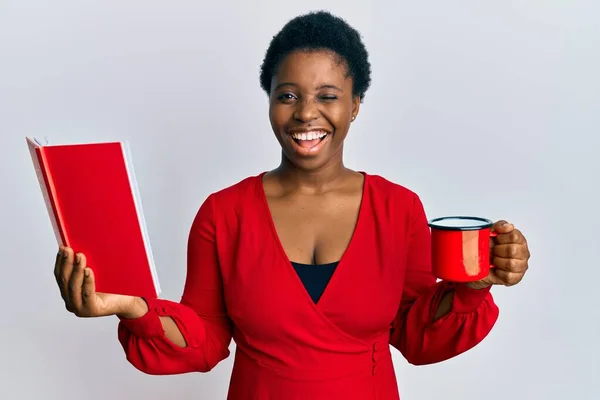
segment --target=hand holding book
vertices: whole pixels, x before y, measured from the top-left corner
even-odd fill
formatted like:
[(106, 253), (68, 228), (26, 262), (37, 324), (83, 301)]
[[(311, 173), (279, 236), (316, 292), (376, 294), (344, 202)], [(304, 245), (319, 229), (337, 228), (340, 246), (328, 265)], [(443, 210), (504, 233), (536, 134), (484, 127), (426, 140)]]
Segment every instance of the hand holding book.
[[(109, 142), (51, 145), (27, 137), (29, 151), (56, 238), (60, 247), (55, 261), (54, 274), (67, 310), (80, 317), (97, 317), (113, 315), (126, 319), (137, 319), (147, 314), (148, 306), (144, 299), (155, 299), (161, 293), (153, 258), (128, 144), (124, 142)], [(166, 336), (171, 342), (181, 347), (188, 345), (173, 318), (161, 315), (159, 319)]]
[[(108, 142), (69, 144), (44, 144), (32, 138), (27, 138), (28, 148), (57, 241), (63, 252), (67, 248), (66, 259), (56, 261), (55, 273), (63, 291), (63, 298), (69, 302), (66, 307), (73, 307), (72, 300), (79, 304), (85, 301), (84, 313), (107, 315), (118, 312), (113, 308), (125, 306), (121, 303), (145, 303), (141, 298), (155, 298), (161, 293), (153, 258), (129, 148), (126, 142)], [(71, 299), (69, 295), (69, 281), (72, 285), (85, 286), (87, 299), (81, 298), (81, 292)], [(75, 263), (74, 252), (85, 254), (81, 265)], [(103, 293), (127, 296), (121, 297), (95, 294), (96, 289)], [(94, 272), (83, 269), (89, 265)], [(90, 272), (86, 278), (84, 271)], [(87, 292), (93, 288), (92, 295)]]
[(73, 250), (67, 247), (61, 246), (57, 255), (54, 270), (54, 274), (67, 310), (80, 317), (99, 317), (113, 315), (131, 319), (142, 317), (148, 310), (146, 303), (142, 298), (136, 296), (102, 293), (95, 292), (95, 280), (93, 270), (86, 265), (86, 257), (83, 253), (74, 254)]

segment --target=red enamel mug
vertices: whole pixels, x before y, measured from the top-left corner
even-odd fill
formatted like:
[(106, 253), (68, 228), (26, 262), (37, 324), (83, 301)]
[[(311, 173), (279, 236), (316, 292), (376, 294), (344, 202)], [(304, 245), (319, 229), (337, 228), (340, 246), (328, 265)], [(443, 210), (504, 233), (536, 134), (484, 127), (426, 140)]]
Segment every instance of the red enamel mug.
[(432, 270), (436, 277), (443, 280), (453, 282), (471, 282), (480, 280), (488, 276), (490, 269), (494, 267), (491, 263), (490, 242), (497, 234), (491, 230), (493, 222), (485, 218), (466, 216), (449, 216), (430, 220), (429, 225), (431, 232)]

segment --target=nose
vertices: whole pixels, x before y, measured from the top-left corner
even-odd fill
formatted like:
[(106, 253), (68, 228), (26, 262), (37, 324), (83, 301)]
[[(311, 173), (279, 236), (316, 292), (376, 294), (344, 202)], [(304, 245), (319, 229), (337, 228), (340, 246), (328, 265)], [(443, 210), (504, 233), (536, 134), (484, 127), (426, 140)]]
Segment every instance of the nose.
[(302, 122), (307, 122), (315, 120), (319, 117), (319, 111), (315, 103), (311, 100), (307, 100), (302, 101), (298, 102), (294, 113), (294, 118)]

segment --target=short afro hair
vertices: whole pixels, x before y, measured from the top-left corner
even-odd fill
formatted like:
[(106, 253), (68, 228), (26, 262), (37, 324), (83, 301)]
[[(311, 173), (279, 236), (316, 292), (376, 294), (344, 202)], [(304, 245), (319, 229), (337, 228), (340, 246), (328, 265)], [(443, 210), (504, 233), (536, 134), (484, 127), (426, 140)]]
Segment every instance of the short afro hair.
[(268, 48), (261, 67), (260, 76), (260, 84), (265, 93), (270, 94), (271, 81), (283, 59), (289, 54), (296, 51), (316, 51), (323, 50), (335, 53), (346, 65), (349, 75), (353, 81), (353, 96), (360, 96), (361, 103), (371, 82), (371, 68), (367, 51), (361, 39), (360, 33), (352, 27), (343, 19), (325, 11), (317, 11), (296, 17), (288, 22), (273, 38)]

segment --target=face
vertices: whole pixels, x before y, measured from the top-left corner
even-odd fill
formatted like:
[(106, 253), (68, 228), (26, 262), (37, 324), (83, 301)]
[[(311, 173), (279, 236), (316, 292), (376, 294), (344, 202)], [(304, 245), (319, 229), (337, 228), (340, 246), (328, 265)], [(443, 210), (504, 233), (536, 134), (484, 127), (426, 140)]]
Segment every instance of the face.
[(309, 170), (319, 169), (342, 160), (343, 143), (353, 118), (358, 114), (360, 98), (352, 95), (353, 83), (347, 72), (346, 65), (329, 52), (313, 52), (292, 52), (284, 59), (272, 80), (270, 98), (270, 123), (281, 146), (285, 157), (292, 163), (298, 167)]

